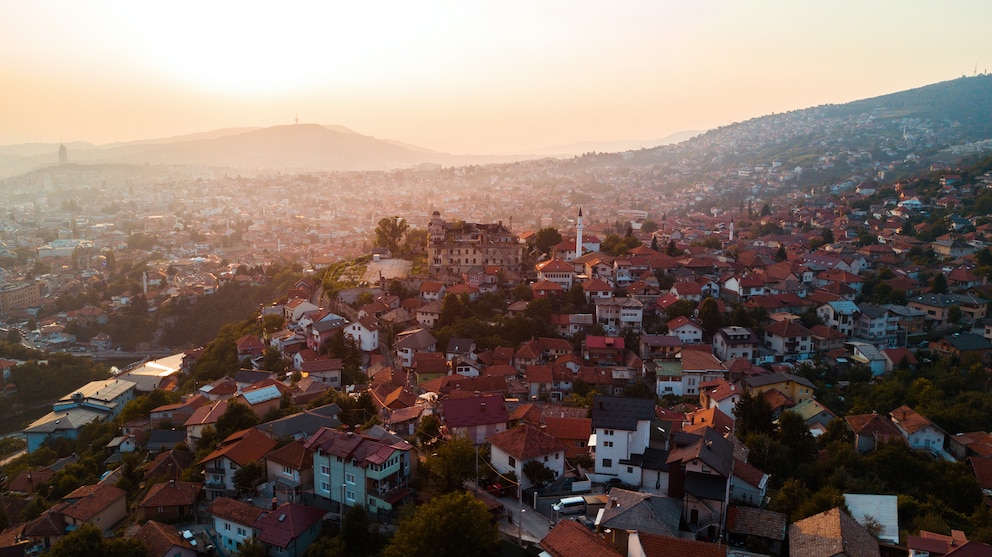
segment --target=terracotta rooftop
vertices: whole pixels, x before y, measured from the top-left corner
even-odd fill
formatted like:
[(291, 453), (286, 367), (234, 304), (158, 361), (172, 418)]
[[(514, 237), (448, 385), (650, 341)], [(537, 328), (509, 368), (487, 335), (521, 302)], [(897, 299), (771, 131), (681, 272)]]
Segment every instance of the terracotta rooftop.
[(840, 555), (848, 555), (852, 557), (880, 557), (878, 541), (867, 530), (840, 508), (834, 508), (791, 524), (788, 528), (790, 557), (816, 557)]
[(569, 520), (562, 520), (550, 530), (548, 534), (541, 540), (540, 545), (547, 553), (553, 557), (621, 557), (620, 553), (604, 540), (577, 522)]
[(669, 557), (673, 556), (684, 557), (727, 557), (727, 546), (714, 543), (653, 534), (644, 532), (638, 534), (644, 557)]
[(243, 466), (252, 461), (259, 460), (276, 445), (276, 441), (272, 439), (257, 429), (250, 428), (233, 434), (220, 443), (220, 447), (202, 459), (199, 464), (208, 462), (218, 458), (225, 457), (237, 464)]
[(203, 484), (192, 482), (182, 482), (169, 481), (152, 485), (147, 494), (138, 506), (145, 507), (168, 507), (194, 505), (196, 502), (203, 488)]
[[(89, 521), (98, 514), (126, 496), (126, 492), (116, 487), (103, 484), (94, 484), (80, 487), (62, 498), (70, 504), (60, 511), (65, 515), (81, 521)], [(100, 526), (105, 529), (113, 526), (108, 524)]]
[(326, 511), (296, 503), (285, 503), (269, 513), (260, 518), (253, 523), (252, 527), (260, 531), (258, 537), (259, 541), (269, 545), (285, 549), (292, 541), (314, 525), (319, 523)]
[(165, 557), (174, 553), (173, 548), (180, 547), (192, 551), (196, 550), (184, 539), (179, 534), (175, 527), (157, 522), (149, 520), (141, 527), (133, 537), (138, 540), (144, 543), (147, 548), (149, 557)]
[(244, 525), (251, 525), (256, 521), (264, 514), (263, 510), (251, 504), (225, 497), (218, 497), (213, 500), (207, 508), (207, 513), (213, 516)]
[(565, 450), (564, 444), (556, 438), (529, 424), (523, 424), (511, 429), (491, 436), (487, 439), (491, 444), (516, 459), (523, 461)]

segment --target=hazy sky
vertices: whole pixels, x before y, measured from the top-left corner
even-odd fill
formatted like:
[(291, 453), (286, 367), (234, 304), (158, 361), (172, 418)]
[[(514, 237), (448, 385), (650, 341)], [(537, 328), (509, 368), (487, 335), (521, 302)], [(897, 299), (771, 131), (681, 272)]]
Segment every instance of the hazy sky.
[(655, 139), (683, 130), (706, 129), (771, 113), (870, 97), (929, 84), (992, 69), (992, 1), (859, 0), (804, 1), (606, 0), (292, 2), (0, 0), (0, 144), (84, 141), (103, 143), (172, 136), (226, 127), (288, 125), (298, 113), (300, 122), (343, 125), (361, 133), (454, 153), (504, 153), (583, 140)]

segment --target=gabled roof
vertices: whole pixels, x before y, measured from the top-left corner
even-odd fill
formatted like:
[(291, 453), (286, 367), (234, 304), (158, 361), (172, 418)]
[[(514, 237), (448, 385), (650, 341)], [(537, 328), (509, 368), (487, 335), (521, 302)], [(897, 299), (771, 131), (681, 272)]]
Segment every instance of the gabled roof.
[(187, 482), (168, 481), (152, 485), (138, 506), (145, 507), (158, 507), (189, 506), (195, 504), (203, 488), (202, 484), (194, 482)]
[(364, 468), (372, 464), (381, 464), (386, 461), (397, 451), (408, 451), (413, 447), (405, 441), (380, 441), (362, 434), (341, 431), (327, 428), (323, 428), (319, 432), (304, 443), (304, 447), (314, 452), (318, 451), (344, 459), (350, 459), (354, 461), (354, 465)]
[(638, 422), (643, 420), (652, 421), (655, 416), (655, 401), (651, 399), (641, 399), (595, 395), (592, 410), (592, 428), (597, 429), (614, 429), (628, 431), (636, 431)]
[(220, 518), (239, 524), (249, 526), (256, 522), (264, 514), (263, 510), (251, 504), (225, 497), (216, 497), (209, 505), (206, 509), (207, 513), (215, 517)]
[(727, 514), (727, 531), (734, 534), (751, 535), (781, 541), (785, 539), (787, 527), (787, 520), (785, 514), (767, 510), (743, 506), (729, 506)]
[[(114, 486), (101, 484), (83, 486), (64, 496), (63, 500), (71, 504), (61, 509), (62, 514), (87, 523), (98, 514), (117, 502), (124, 499), (126, 492)], [(114, 525), (100, 525), (104, 529), (108, 529)]]
[(782, 372), (771, 373), (750, 377), (745, 380), (748, 387), (753, 388), (787, 382), (794, 382), (812, 389), (817, 388), (810, 381), (802, 377)]
[(688, 445), (671, 449), (667, 460), (668, 464), (689, 462), (698, 459), (710, 467), (725, 478), (731, 478), (734, 460), (734, 448), (733, 443), (722, 436), (711, 428), (706, 428), (700, 435), (696, 435), (696, 440)]
[(790, 557), (821, 557), (842, 555), (852, 557), (879, 557), (880, 553), (877, 539), (845, 512), (838, 507), (790, 524), (788, 529), (790, 553)]
[(556, 438), (529, 424), (525, 423), (506, 431), (492, 435), (487, 440), (494, 446), (518, 460), (524, 461), (566, 450), (564, 444)]
[(255, 521), (251, 526), (259, 531), (258, 540), (266, 544), (284, 549), (288, 547), (290, 543), (314, 525), (320, 522), (326, 511), (296, 503), (287, 502)]
[(276, 445), (276, 441), (256, 429), (250, 428), (232, 434), (222, 441), (219, 448), (202, 459), (199, 464), (208, 462), (218, 458), (225, 457), (238, 465), (243, 466), (253, 461), (261, 459), (264, 455)]
[(620, 553), (607, 542), (577, 522), (569, 520), (562, 520), (552, 528), (546, 536), (541, 540), (540, 544), (547, 554), (553, 557), (621, 557)]
[(682, 505), (681, 500), (617, 488), (612, 488), (609, 493), (609, 500), (603, 510), (602, 518), (596, 523), (601, 529), (610, 528), (624, 530), (632, 530), (674, 537), (678, 537)]
[(544, 418), (544, 422), (546, 427), (545, 431), (550, 435), (558, 439), (564, 439), (569, 440), (576, 439), (587, 440), (592, 431), (592, 420), (588, 418), (562, 417), (553, 417), (549, 416)]
[(928, 427), (937, 427), (931, 421), (908, 406), (904, 405), (890, 412), (889, 416), (898, 427), (910, 434), (914, 433)]
[(644, 557), (669, 557), (673, 556), (686, 557), (727, 557), (727, 546), (721, 544), (643, 532), (638, 535)]
[(445, 423), (448, 428), (471, 427), (479, 425), (503, 423), (507, 422), (509, 418), (505, 408), (503, 397), (499, 395), (446, 399), (441, 402)]
[(305, 470), (313, 467), (313, 462), (312, 452), (305, 448), (301, 441), (295, 440), (281, 447), (274, 449), (264, 456), (266, 460), (272, 462), (288, 467), (295, 470)]
[(194, 547), (180, 535), (175, 527), (149, 520), (134, 534), (134, 538), (144, 543), (147, 548), (149, 557), (166, 557), (174, 554), (173, 548), (178, 547), (191, 551), (195, 551)]
[(812, 332), (804, 326), (796, 319), (785, 319), (777, 322), (770, 325), (765, 328), (765, 333), (784, 338), (813, 336)]

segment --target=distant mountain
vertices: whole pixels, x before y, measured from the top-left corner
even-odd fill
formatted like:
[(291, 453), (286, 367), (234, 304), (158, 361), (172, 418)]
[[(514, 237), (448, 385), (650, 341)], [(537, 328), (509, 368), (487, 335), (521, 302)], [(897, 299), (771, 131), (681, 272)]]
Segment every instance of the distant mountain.
[(525, 151), (535, 155), (550, 156), (573, 156), (591, 152), (608, 153), (650, 148), (678, 143), (689, 139), (701, 133), (697, 130), (689, 130), (675, 133), (660, 139), (646, 140), (586, 141), (529, 149)]
[[(281, 171), (286, 172), (347, 170), (382, 170), (411, 167), (422, 164), (460, 165), (505, 162), (530, 158), (534, 156), (459, 156), (442, 153), (396, 141), (384, 140), (362, 135), (342, 126), (326, 126), (314, 124), (295, 124), (264, 128), (231, 128), (173, 137), (96, 146), (84, 143), (67, 144), (69, 162), (83, 164), (122, 164), (195, 165), (230, 168), (246, 173)], [(0, 178), (20, 174), (57, 163), (58, 144), (32, 144), (0, 147)]]
[(803, 181), (809, 183), (825, 183), (837, 178), (860, 174), (865, 178), (871, 178), (873, 173), (863, 173), (867, 165), (881, 170), (890, 165), (901, 169), (911, 167), (905, 162), (948, 161), (956, 159), (972, 145), (992, 138), (992, 74), (964, 77), (905, 91), (837, 105), (827, 105), (760, 117), (710, 130), (680, 144), (641, 150), (626, 159), (624, 164), (641, 165), (673, 164), (692, 159), (702, 173), (729, 167), (746, 169), (775, 162), (786, 168), (801, 168)]

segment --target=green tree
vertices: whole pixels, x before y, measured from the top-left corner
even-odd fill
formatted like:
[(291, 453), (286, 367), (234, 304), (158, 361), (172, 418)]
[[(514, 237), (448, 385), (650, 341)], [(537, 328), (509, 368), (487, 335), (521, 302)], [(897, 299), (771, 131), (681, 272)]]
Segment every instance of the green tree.
[(259, 418), (249, 406), (235, 401), (230, 401), (224, 413), (219, 416), (216, 424), (217, 438), (222, 441), (232, 434), (239, 431), (253, 427), (259, 423)]
[(960, 322), (962, 318), (963, 314), (960, 306), (956, 304), (949, 306), (947, 313), (947, 318), (949, 323), (956, 324)]
[(105, 539), (99, 528), (85, 522), (82, 526), (58, 540), (47, 554), (53, 557), (91, 557), (95, 555), (110, 557), (147, 557), (148, 549), (140, 540), (133, 538), (115, 538)]
[(266, 479), (266, 472), (265, 465), (260, 461), (255, 460), (248, 463), (236, 470), (233, 476), (234, 485), (240, 494), (251, 494), (255, 492), (257, 486)]
[(475, 476), (476, 449), (471, 440), (465, 436), (459, 436), (447, 441), (438, 447), (435, 453), (428, 458), (422, 467), (428, 475), (428, 481), (430, 486), (439, 493), (446, 493), (462, 489), (463, 483), (467, 480)]
[(822, 230), (821, 237), (825, 245), (826, 244), (834, 244), (835, 240), (834, 234), (831, 228), (826, 228)]
[(784, 411), (779, 418), (778, 440), (789, 449), (794, 467), (814, 459), (816, 448), (816, 441), (801, 415), (791, 411)]
[(523, 466), (522, 473), (530, 481), (532, 485), (539, 488), (549, 484), (554, 480), (555, 476), (553, 471), (547, 467), (544, 463), (537, 460), (528, 460)]
[(421, 420), (417, 433), (421, 446), (427, 446), (433, 444), (438, 439), (440, 431), (440, 420), (433, 414), (424, 416)]
[(943, 273), (936, 273), (933, 278), (930, 285), (931, 287), (931, 292), (935, 294), (946, 294), (948, 291), (948, 286), (947, 282), (946, 277)]
[(395, 253), (399, 253), (400, 243), (406, 233), (409, 229), (409, 224), (403, 219), (397, 216), (381, 218), (375, 231), (375, 241), (377, 247), (384, 247)]
[(268, 552), (264, 544), (255, 538), (253, 537), (244, 542), (238, 550), (238, 555), (241, 557), (268, 557)]
[(642, 222), (640, 230), (645, 233), (649, 234), (654, 232), (658, 230), (659, 226), (657, 222), (652, 220), (646, 220)]
[(498, 553), (499, 541), (499, 531), (484, 504), (468, 493), (460, 492), (441, 495), (422, 505), (402, 519), (394, 536), (384, 553), (385, 557), (431, 556), (436, 557), (493, 557)]
[(774, 256), (776, 261), (780, 262), (785, 261), (788, 257), (784, 244), (780, 244), (780, 245)]
[(736, 432), (739, 437), (754, 433), (771, 434), (773, 430), (773, 411), (770, 405), (760, 394), (756, 396), (745, 390), (734, 409), (734, 414), (736, 421)]
[(552, 247), (562, 242), (562, 236), (556, 228), (550, 227), (539, 229), (535, 236), (535, 245), (539, 253), (545, 254), (550, 252)]
[(676, 257), (682, 254), (682, 251), (678, 247), (674, 240), (670, 240), (665, 250), (665, 254), (671, 257)]
[(702, 323), (703, 329), (708, 337), (712, 337), (723, 325), (723, 316), (720, 312), (718, 303), (713, 297), (707, 297), (698, 305), (698, 315)]

